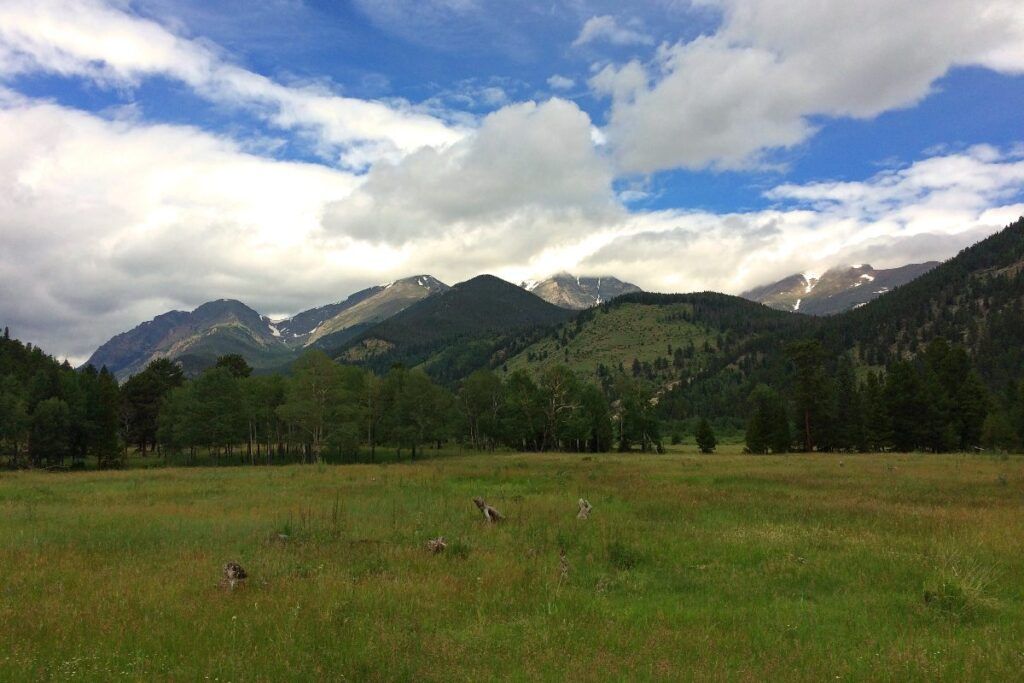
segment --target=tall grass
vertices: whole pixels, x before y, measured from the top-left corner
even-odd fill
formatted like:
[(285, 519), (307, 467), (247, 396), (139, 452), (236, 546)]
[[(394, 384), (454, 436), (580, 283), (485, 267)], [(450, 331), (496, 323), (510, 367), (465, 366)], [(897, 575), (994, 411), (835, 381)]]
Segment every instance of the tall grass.
[[(56, 474), (0, 473), (0, 680), (450, 680), (454, 679), (1013, 680), (1024, 664), (1024, 505), (1024, 461), (965, 456), (881, 455), (835, 458), (827, 456), (555, 455), (470, 454), (408, 464), (158, 469)], [(218, 586), (222, 564), (237, 560), (250, 574), (244, 585), (229, 591)], [(487, 526), (471, 501), (480, 494), (506, 516), (505, 523)], [(580, 496), (595, 506), (589, 521), (575, 519)], [(423, 545), (441, 535), (449, 548), (434, 556)]]

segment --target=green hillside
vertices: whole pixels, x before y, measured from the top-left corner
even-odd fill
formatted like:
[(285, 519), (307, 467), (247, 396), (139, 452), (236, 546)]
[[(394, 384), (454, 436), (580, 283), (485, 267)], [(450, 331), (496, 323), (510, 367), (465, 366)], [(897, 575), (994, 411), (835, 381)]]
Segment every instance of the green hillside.
[(718, 337), (717, 331), (693, 320), (694, 306), (688, 302), (661, 306), (626, 303), (619, 305), (598, 308), (580, 315), (576, 320), (558, 327), (551, 333), (508, 360), (502, 368), (510, 372), (519, 369), (538, 373), (551, 366), (560, 364), (568, 366), (581, 376), (596, 378), (604, 374), (599, 368), (631, 372), (635, 362), (659, 377), (671, 378), (680, 367), (693, 368), (705, 365), (709, 356), (717, 351)]
[(670, 295), (638, 293), (624, 296), (600, 307), (588, 310), (511, 356), (500, 366), (509, 372), (519, 369), (537, 373), (555, 364), (567, 365), (584, 379), (597, 379), (607, 386), (618, 375), (632, 376), (661, 390), (691, 381), (693, 377), (742, 362), (748, 354), (757, 354), (762, 343), (783, 335), (797, 335), (818, 325), (815, 319), (778, 311), (735, 297), (713, 293)]
[(788, 392), (790, 375), (785, 346), (800, 339), (816, 339), (825, 351), (827, 372), (835, 373), (841, 358), (850, 358), (862, 373), (868, 369), (882, 369), (897, 361), (918, 358), (933, 340), (942, 339), (965, 348), (993, 395), (1000, 398), (1013, 392), (1024, 376), (1024, 218), (998, 233), (962, 251), (959, 255), (912, 281), (857, 309), (821, 320), (788, 313), (792, 319), (804, 321), (799, 325), (782, 327), (712, 359), (709, 367), (686, 383), (675, 386), (663, 405), (672, 417), (698, 412), (711, 416), (744, 416), (751, 390), (761, 382)]
[(421, 366), (440, 381), (452, 382), (489, 363), (495, 352), (514, 338), (561, 323), (572, 316), (573, 312), (555, 306), (516, 286), (492, 276), (484, 275), (456, 285), (444, 293), (427, 298), (371, 328), (331, 354), (341, 362), (366, 366), (378, 371), (386, 370), (398, 362), (410, 367)]
[(834, 373), (840, 358), (849, 357), (861, 373), (888, 366), (899, 360), (917, 357), (932, 340), (943, 339), (966, 348), (993, 394), (1001, 397), (1018, 385), (1024, 373), (1024, 218), (909, 283), (855, 310), (825, 319), (779, 311), (735, 297), (709, 293), (676, 295), (630, 294), (595, 309), (591, 309), (527, 345), (496, 354), (494, 365), (510, 371), (523, 368), (534, 373), (555, 364), (566, 364), (584, 378), (599, 379), (606, 388), (620, 375), (638, 378), (660, 393), (662, 417), (679, 420), (699, 414), (720, 418), (745, 417), (751, 391), (761, 382), (788, 392), (791, 370), (785, 348), (797, 340), (816, 339), (826, 351), (827, 370)]
[(187, 375), (193, 376), (214, 365), (219, 357), (230, 354), (241, 355), (257, 372), (269, 372), (285, 368), (299, 356), (300, 350), (290, 348), (274, 340), (269, 340), (246, 325), (235, 323), (226, 323), (203, 331), (181, 341), (180, 346), (183, 350), (179, 353), (172, 354), (173, 358), (180, 363)]
[(822, 340), (831, 349), (855, 348), (868, 363), (879, 365), (893, 358), (917, 354), (933, 339), (939, 337), (966, 346), (975, 358), (982, 374), (995, 389), (1016, 381), (1024, 371), (1024, 217), (1000, 232), (964, 250), (957, 256), (904, 286), (896, 289), (861, 308), (830, 320), (822, 329)]

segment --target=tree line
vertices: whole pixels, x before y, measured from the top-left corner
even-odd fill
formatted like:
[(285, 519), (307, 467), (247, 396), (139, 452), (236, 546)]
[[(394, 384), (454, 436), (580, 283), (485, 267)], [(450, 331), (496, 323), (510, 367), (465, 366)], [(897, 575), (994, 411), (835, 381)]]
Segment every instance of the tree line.
[[(47, 467), (81, 466), (91, 457), (102, 467), (123, 467), (131, 448), (143, 456), (180, 454), (197, 463), (200, 455), (259, 463), (305, 462), (374, 459), (382, 446), (413, 459), (428, 449), (454, 443), (476, 450), (603, 452), (614, 450), (661, 451), (663, 398), (649, 383), (622, 373), (596, 384), (584, 381), (565, 366), (551, 366), (535, 377), (522, 370), (506, 373), (478, 369), (451, 389), (434, 382), (425, 372), (396, 365), (380, 376), (364, 368), (337, 364), (321, 351), (310, 351), (296, 362), (288, 375), (255, 376), (243, 357), (229, 354), (192, 380), (172, 360), (155, 360), (120, 386), (105, 368), (76, 369), (10, 337), (6, 329), (0, 343), (0, 454), (16, 465)], [(798, 451), (965, 451), (980, 447), (1010, 451), (1024, 446), (1024, 383), (1002, 396), (989, 395), (965, 349), (936, 339), (919, 355), (877, 369), (857, 362), (851, 354), (832, 359), (818, 341), (798, 341), (785, 347), (785, 369), (780, 382), (759, 384), (735, 413), (746, 422), (746, 447), (752, 454)], [(695, 415), (695, 435), (701, 452), (714, 452), (718, 441), (708, 419)]]
[(417, 458), (426, 449), (456, 443), (475, 449), (511, 448), (526, 451), (604, 452), (613, 449), (660, 450), (658, 424), (650, 394), (638, 383), (625, 380), (616, 385), (614, 401), (598, 386), (582, 381), (566, 367), (551, 367), (535, 378), (522, 370), (504, 376), (490, 370), (476, 371), (451, 390), (434, 382), (425, 372), (396, 365), (380, 376), (364, 368), (337, 364), (321, 351), (309, 351), (294, 364), (288, 375), (253, 376), (252, 369), (240, 355), (221, 356), (213, 366), (191, 380), (170, 359), (155, 360), (120, 386), (110, 371), (88, 367), (78, 370), (14, 339), (6, 331), (0, 343), (0, 454), (17, 466), (52, 467), (81, 466), (91, 457), (102, 467), (123, 467), (130, 449), (146, 456), (180, 454), (196, 463), (201, 453), (218, 460), (228, 456), (254, 463), (311, 462), (376, 456), (379, 446), (395, 449), (398, 457)]
[(68, 463), (82, 465), (88, 457), (95, 458), (100, 467), (115, 467), (121, 464), (123, 456), (121, 444), (122, 420), (120, 391), (115, 378), (105, 369), (98, 371), (91, 367), (76, 372), (67, 362), (60, 364), (39, 349), (10, 338), (9, 330), (5, 328), (0, 343), (0, 454), (5, 454), (14, 465), (30, 464), (37, 467), (59, 467)]
[(396, 365), (380, 377), (365, 368), (334, 363), (323, 351), (308, 351), (293, 366), (289, 375), (254, 376), (240, 356), (223, 356), (216, 365), (191, 381), (167, 382), (166, 363), (158, 360), (127, 382), (124, 388), (128, 406), (141, 405), (142, 410), (127, 410), (143, 419), (135, 424), (130, 418), (128, 434), (141, 453), (152, 447), (193, 457), (202, 449), (217, 457), (237, 454), (241, 449), (249, 462), (314, 461), (376, 457), (377, 447), (386, 446), (415, 459), (426, 449), (455, 442), (480, 451), (507, 448), (528, 451), (604, 452), (613, 448), (655, 450), (661, 444), (651, 399), (633, 382), (620, 387), (621, 396), (612, 403), (599, 387), (582, 381), (565, 366), (551, 367), (535, 379), (523, 370), (502, 376), (490, 370), (477, 370), (452, 391), (434, 382), (425, 372)]
[(850, 355), (844, 355), (831, 365), (821, 344), (815, 340), (792, 343), (785, 349), (790, 369), (783, 388), (760, 383), (750, 395), (746, 440), (747, 449), (754, 453), (801, 451), (926, 451), (935, 452), (968, 451), (984, 447), (1010, 451), (1021, 446), (1019, 437), (1024, 434), (1024, 383), (1008, 406), (992, 399), (966, 350), (937, 338), (914, 358), (897, 360), (883, 369), (857, 368)]

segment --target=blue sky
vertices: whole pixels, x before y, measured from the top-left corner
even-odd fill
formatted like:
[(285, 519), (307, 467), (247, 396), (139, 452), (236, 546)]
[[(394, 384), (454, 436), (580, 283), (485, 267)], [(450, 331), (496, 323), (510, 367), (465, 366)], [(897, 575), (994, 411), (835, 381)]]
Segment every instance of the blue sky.
[(286, 314), (343, 297), (355, 289), (421, 271), (451, 282), (487, 271), (514, 281), (560, 272), (615, 275), (657, 292), (713, 289), (734, 293), (780, 277), (863, 260), (884, 267), (948, 256), (1024, 213), (1024, 10), (1016, 0), (650, 0), (645, 2), (450, 0), (8, 0), (0, 6), (0, 122), (9, 133), (0, 145), (0, 279), (0, 318), (59, 354), (78, 359), (112, 334), (170, 308), (191, 308), (211, 298), (236, 297), (269, 314)]

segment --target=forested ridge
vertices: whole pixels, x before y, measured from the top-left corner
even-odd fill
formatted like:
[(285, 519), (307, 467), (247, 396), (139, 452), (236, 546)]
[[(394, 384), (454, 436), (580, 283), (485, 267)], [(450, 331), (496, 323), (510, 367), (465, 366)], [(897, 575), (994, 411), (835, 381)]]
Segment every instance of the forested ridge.
[(482, 275), (454, 286), (441, 295), (429, 298), (372, 327), (331, 353), (340, 362), (364, 366), (380, 373), (397, 363), (410, 367), (421, 365), (434, 378), (449, 386), (487, 364), (501, 348), (524, 337), (532, 339), (538, 332), (572, 317), (575, 312), (557, 307), (516, 286), (489, 275)]
[(1012, 410), (1024, 373), (1024, 218), (916, 279), (856, 310), (825, 319), (791, 314), (792, 324), (774, 329), (760, 328), (727, 353), (718, 356), (714, 364), (668, 392), (666, 417), (700, 414), (722, 419), (737, 415), (736, 405), (749, 405), (747, 400), (754, 388), (763, 384), (788, 393), (793, 382), (792, 360), (785, 350), (790, 344), (810, 338), (822, 345), (824, 373), (834, 378), (842, 363), (851, 362), (860, 381), (869, 373), (880, 373), (896, 364), (918, 360), (936, 339), (963, 349), (1000, 410)]

